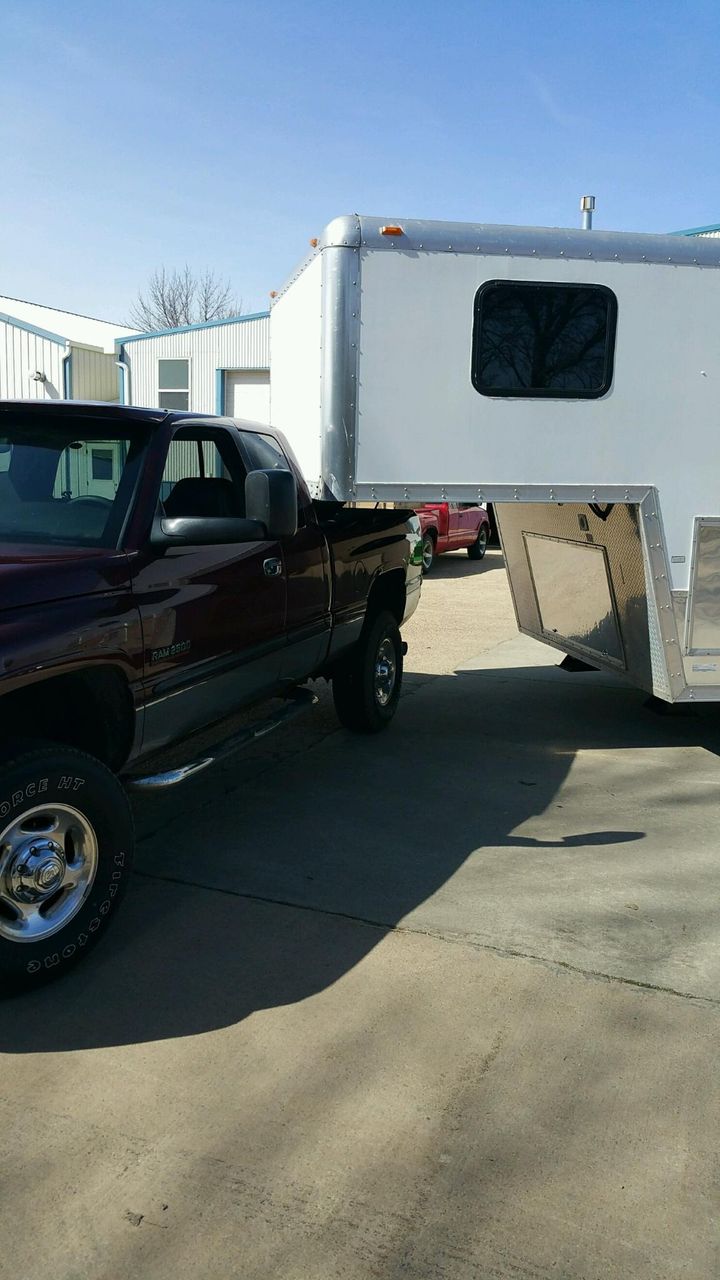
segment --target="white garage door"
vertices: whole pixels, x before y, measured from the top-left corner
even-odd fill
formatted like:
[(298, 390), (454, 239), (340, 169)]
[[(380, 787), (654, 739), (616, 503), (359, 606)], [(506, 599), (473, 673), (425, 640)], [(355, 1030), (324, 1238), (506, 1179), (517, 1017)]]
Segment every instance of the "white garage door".
[(269, 371), (259, 371), (228, 371), (225, 376), (225, 412), (227, 416), (246, 419), (268, 425), (270, 421), (270, 390)]

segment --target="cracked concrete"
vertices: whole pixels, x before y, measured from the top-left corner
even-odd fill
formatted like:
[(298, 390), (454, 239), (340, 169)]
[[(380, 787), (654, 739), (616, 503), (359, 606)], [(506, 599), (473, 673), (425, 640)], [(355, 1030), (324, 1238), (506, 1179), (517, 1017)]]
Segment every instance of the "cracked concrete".
[(86, 1280), (135, 1273), (147, 1280), (193, 1277), (431, 1280), (713, 1280), (720, 1270), (717, 1055), (720, 963), (716, 842), (720, 711), (708, 707), (689, 717), (657, 716), (641, 695), (609, 677), (559, 672), (555, 653), (516, 636), (500, 556), (493, 552), (477, 567), (459, 555), (440, 560), (409, 628), (408, 689), (392, 732), (372, 741), (337, 730), (327, 693), (317, 712), (173, 795), (139, 801), (138, 876), (115, 929), (87, 966), (55, 988), (0, 1007), (0, 1102), (6, 1173), (0, 1198), (5, 1267), (28, 1280)]

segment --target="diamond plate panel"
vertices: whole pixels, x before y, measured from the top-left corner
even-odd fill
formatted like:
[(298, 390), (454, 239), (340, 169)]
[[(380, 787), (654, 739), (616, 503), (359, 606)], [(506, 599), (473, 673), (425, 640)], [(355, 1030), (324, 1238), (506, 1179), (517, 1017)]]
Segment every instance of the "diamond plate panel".
[[(615, 504), (603, 520), (584, 503), (548, 504), (503, 503), (495, 506), (519, 626), (522, 631), (564, 651), (574, 653), (602, 668), (617, 671), (620, 665), (634, 684), (652, 693), (665, 665), (656, 614), (652, 624), (655, 635), (653, 656), (651, 650), (650, 627), (642, 539), (640, 531), (638, 507), (633, 504)], [(591, 650), (573, 640), (544, 630), (531, 568), (526, 551), (526, 536), (532, 534), (583, 545), (592, 544), (605, 550), (616, 623), (620, 633), (624, 662), (611, 661), (598, 650)], [(566, 596), (569, 583), (563, 582), (561, 589)], [(577, 579), (577, 587), (586, 589), (586, 585)]]

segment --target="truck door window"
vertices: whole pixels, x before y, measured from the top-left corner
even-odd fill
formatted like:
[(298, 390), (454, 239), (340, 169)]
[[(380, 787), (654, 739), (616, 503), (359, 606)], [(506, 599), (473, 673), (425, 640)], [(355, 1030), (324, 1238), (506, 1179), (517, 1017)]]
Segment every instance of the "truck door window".
[(484, 283), (476, 294), (472, 354), (472, 379), (475, 389), (485, 396), (504, 397), (598, 398), (607, 392), (612, 381), (617, 308), (617, 298), (606, 286), (495, 280)]
[(207, 436), (185, 429), (178, 433), (170, 443), (161, 485), (160, 500), (164, 514), (170, 517), (243, 517), (245, 513), (244, 485), (246, 472), (239, 454), (232, 441), (225, 436)]

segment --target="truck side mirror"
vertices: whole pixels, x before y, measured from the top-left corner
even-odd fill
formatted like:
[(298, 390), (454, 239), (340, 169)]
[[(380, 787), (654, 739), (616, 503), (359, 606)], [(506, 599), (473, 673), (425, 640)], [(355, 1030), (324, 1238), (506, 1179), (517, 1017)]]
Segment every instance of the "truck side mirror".
[(295, 476), (290, 470), (280, 469), (254, 470), (248, 474), (245, 485), (246, 513), (248, 519), (257, 521), (264, 525), (270, 538), (277, 539), (295, 536), (298, 526), (298, 494)]
[(151, 545), (158, 549), (243, 543), (266, 540), (268, 535), (264, 526), (255, 521), (244, 518), (206, 517), (170, 517), (157, 516), (153, 523), (150, 540)]

